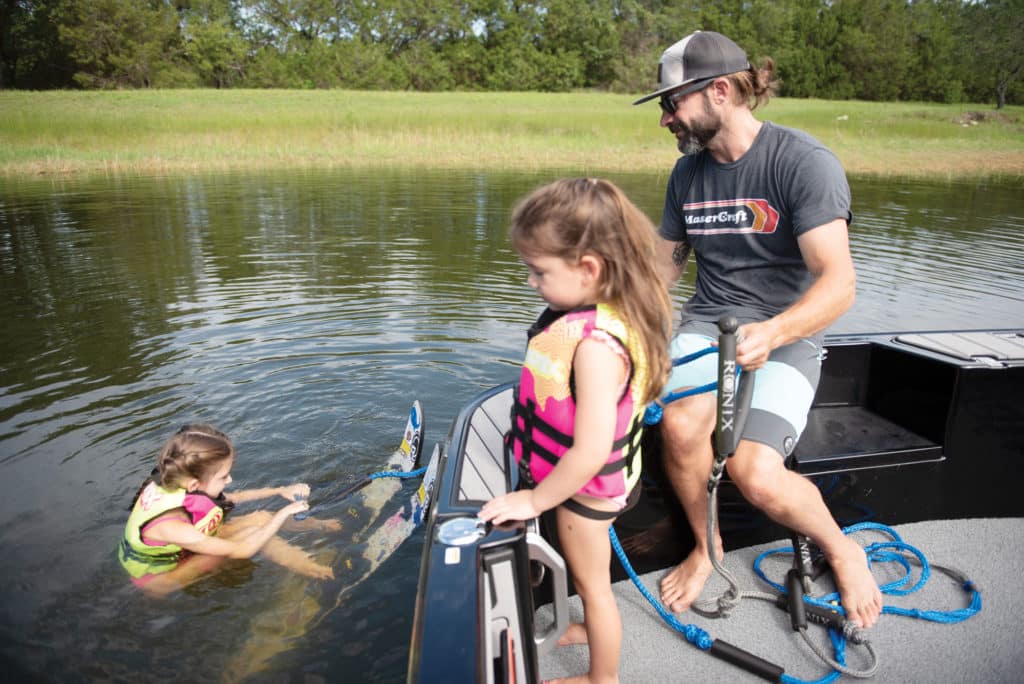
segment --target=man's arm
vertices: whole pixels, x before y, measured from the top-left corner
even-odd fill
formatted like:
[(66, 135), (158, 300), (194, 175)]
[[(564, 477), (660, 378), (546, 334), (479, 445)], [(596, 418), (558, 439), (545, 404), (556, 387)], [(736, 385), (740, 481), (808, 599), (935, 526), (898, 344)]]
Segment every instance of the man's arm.
[(741, 341), (737, 348), (737, 360), (745, 369), (754, 370), (763, 366), (772, 350), (802, 338), (811, 336), (823, 330), (837, 319), (852, 305), (855, 296), (856, 276), (849, 245), (846, 220), (838, 219), (802, 233), (797, 240), (804, 260), (814, 279), (812, 286), (789, 308), (776, 316), (763, 322), (744, 325), (739, 329)]
[(689, 243), (685, 241), (674, 241), (659, 237), (657, 249), (658, 271), (669, 291), (673, 287), (685, 271), (691, 250)]

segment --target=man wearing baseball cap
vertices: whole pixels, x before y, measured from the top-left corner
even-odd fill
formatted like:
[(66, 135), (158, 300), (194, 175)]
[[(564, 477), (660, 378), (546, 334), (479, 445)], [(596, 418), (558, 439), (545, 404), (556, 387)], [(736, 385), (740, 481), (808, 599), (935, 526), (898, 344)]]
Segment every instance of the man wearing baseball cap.
[[(696, 290), (683, 307), (681, 327), (670, 348), (674, 359), (704, 348), (717, 338), (717, 320), (728, 313), (739, 319), (737, 361), (745, 371), (757, 370), (751, 407), (738, 449), (727, 465), (730, 476), (744, 496), (773, 520), (810, 538), (822, 550), (833, 572), (847, 617), (864, 628), (874, 625), (881, 610), (881, 595), (860, 545), (843, 535), (814, 484), (784, 466), (803, 430), (820, 375), (823, 331), (854, 303), (856, 276), (849, 248), (850, 190), (840, 163), (828, 149), (806, 133), (756, 119), (752, 111), (775, 94), (774, 63), (767, 58), (759, 69), (751, 66), (744, 51), (724, 34), (698, 30), (665, 50), (658, 65), (657, 89), (633, 104), (659, 99), (662, 126), (675, 136), (681, 153), (669, 180), (660, 228), (659, 264), (669, 287), (681, 277), (692, 252), (697, 262)], [(660, 582), (663, 602), (679, 613), (696, 600), (712, 570), (706, 528), (707, 483), (713, 457), (709, 436), (714, 430), (715, 398), (706, 392), (667, 405), (662, 423), (666, 468), (697, 540), (696, 549)], [(673, 369), (666, 392), (699, 386), (717, 379), (717, 357), (708, 355)], [(717, 529), (712, 549), (721, 558), (722, 544)]]

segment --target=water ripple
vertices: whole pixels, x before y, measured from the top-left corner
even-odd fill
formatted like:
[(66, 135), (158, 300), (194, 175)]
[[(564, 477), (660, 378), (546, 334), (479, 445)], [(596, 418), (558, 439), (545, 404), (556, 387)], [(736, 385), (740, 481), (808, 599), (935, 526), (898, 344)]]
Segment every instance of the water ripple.
[[(344, 535), (300, 540), (340, 559), (359, 555), (359, 538), (372, 524), (329, 498), (379, 465), (396, 444), (412, 399), (424, 402), (429, 445), (441, 440), (462, 404), (481, 389), (516, 378), (527, 330), (543, 305), (526, 284), (526, 270), (507, 243), (507, 221), (515, 200), (543, 179), (526, 176), (426, 174), (340, 174), (106, 181), (0, 188), (0, 311), (7, 322), (0, 339), (0, 552), (19, 560), (0, 569), (0, 623), (23, 628), (25, 659), (76, 680), (101, 672), (131, 680), (140, 648), (161, 671), (180, 673), (181, 663), (217, 667), (258, 620), (281, 620), (282, 575), (266, 565), (249, 564), (158, 611), (136, 600), (111, 555), (128, 504), (165, 437), (185, 421), (213, 422), (233, 435), (239, 452), (234, 474), (238, 488), (307, 480), (332, 515), (346, 516)], [(850, 242), (859, 276), (857, 304), (835, 327), (848, 331), (1024, 326), (1024, 226), (1018, 189), (854, 183), (855, 215)], [(283, 679), (303, 670), (296, 660), (335, 670), (327, 679), (396, 679), (403, 671), (419, 546), (410, 543), (317, 632), (294, 642), (302, 657), (273, 663), (269, 677)], [(628, 177), (623, 186), (652, 217), (660, 214), (664, 179)], [(184, 624), (211, 637), (199, 656), (184, 656), (169, 636)], [(303, 599), (329, 604), (344, 587), (341, 581), (326, 586), (301, 584)], [(692, 270), (674, 294), (677, 302), (694, 290)], [(87, 634), (91, 665), (80, 660), (80, 634)], [(245, 584), (247, 602), (228, 589)], [(351, 643), (348, 653), (338, 654), (336, 643)]]

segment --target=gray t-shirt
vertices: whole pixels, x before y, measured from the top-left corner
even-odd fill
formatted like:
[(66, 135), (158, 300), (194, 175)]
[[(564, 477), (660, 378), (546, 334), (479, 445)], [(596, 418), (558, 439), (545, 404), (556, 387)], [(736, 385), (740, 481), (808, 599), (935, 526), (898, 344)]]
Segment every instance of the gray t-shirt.
[(706, 151), (680, 158), (670, 176), (659, 233), (668, 240), (685, 241), (692, 246), (698, 268), (695, 294), (683, 306), (683, 320), (717, 321), (722, 314), (733, 314), (743, 322), (766, 320), (788, 308), (808, 289), (812, 281), (797, 244), (797, 235), (837, 219), (851, 220), (849, 186), (839, 160), (817, 140), (801, 131), (764, 122), (750, 149), (738, 161), (720, 164)]

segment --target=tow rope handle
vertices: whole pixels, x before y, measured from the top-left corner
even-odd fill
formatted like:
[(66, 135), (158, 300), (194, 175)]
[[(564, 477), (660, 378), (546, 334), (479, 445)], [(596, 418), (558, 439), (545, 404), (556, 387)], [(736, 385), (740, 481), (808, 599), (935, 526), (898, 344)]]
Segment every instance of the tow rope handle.
[(740, 324), (734, 316), (727, 315), (719, 318), (717, 403), (715, 435), (715, 457), (708, 485), (709, 493), (715, 489), (723, 473), (726, 460), (735, 453), (749, 412), (754, 382), (754, 372), (748, 372), (741, 384), (739, 381), (742, 370), (736, 363), (737, 332)]

